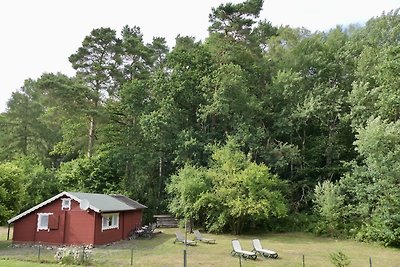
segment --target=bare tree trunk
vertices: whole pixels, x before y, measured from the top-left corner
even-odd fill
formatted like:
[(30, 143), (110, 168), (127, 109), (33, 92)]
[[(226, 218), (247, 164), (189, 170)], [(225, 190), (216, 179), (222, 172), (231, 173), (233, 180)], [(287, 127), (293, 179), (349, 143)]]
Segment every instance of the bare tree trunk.
[[(291, 156), (290, 163), (290, 177), (293, 178), (294, 170), (293, 156)], [(290, 133), (290, 145), (293, 145), (292, 133)]]
[(162, 164), (162, 160), (163, 161), (161, 152), (160, 151), (159, 164), (159, 176), (160, 180), (161, 180), (163, 172)]
[(90, 159), (93, 154), (94, 141), (95, 137), (96, 127), (96, 123), (95, 119), (93, 115), (90, 116), (89, 134), (88, 146), (87, 155)]
[(159, 200), (160, 199), (162, 198), (162, 194), (163, 178), (163, 156), (161, 151), (160, 150), (159, 159), (159, 175), (158, 184), (156, 188), (157, 188), (156, 196)]
[(28, 144), (28, 135), (27, 137), (28, 133), (27, 126), (25, 123), (24, 128), (23, 140), (22, 149), (23, 155), (27, 156)]
[(326, 166), (331, 166), (332, 164), (333, 159), (332, 159), (333, 141), (335, 132), (335, 125), (333, 121), (329, 126), (328, 139), (327, 145), (326, 148)]

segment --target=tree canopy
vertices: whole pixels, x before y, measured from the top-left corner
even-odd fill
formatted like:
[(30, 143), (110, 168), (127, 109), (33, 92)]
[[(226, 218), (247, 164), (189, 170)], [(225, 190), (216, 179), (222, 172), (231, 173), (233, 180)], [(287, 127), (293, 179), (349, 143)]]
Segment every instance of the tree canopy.
[(0, 222), (60, 191), (69, 190), (126, 194), (149, 207), (146, 220), (151, 220), (153, 214), (170, 212), (181, 218), (190, 219), (211, 231), (231, 231), (238, 234), (246, 227), (266, 227), (272, 230), (296, 224), (308, 226), (318, 232), (356, 237), (362, 240), (372, 240), (398, 246), (399, 235), (398, 140), (400, 112), (399, 77), (399, 49), (400, 17), (397, 10), (372, 18), (364, 26), (337, 27), (325, 32), (311, 32), (305, 28), (278, 27), (258, 18), (263, 5), (263, 0), (249, 0), (236, 4), (229, 3), (213, 8), (209, 17), (209, 36), (204, 40), (178, 35), (174, 47), (168, 48), (164, 37), (154, 37), (151, 43), (145, 43), (140, 27), (127, 25), (119, 32), (110, 28), (93, 29), (69, 59), (77, 74), (71, 78), (61, 73), (45, 73), (35, 80), (28, 77), (20, 89), (13, 93), (7, 104), (7, 110), (0, 115)]
[(186, 165), (171, 177), (171, 181), (167, 186), (167, 191), (172, 196), (169, 207), (172, 212), (187, 219), (195, 219), (205, 224), (210, 231), (220, 232), (224, 230), (229, 230), (238, 235), (243, 231), (243, 227), (249, 223), (253, 223), (274, 217), (278, 218), (286, 216), (288, 211), (285, 196), (286, 184), (275, 175), (271, 174), (267, 166), (255, 163), (242, 152), (235, 141), (228, 139), (227, 145), (220, 147), (214, 145), (208, 167), (197, 167), (190, 165)]

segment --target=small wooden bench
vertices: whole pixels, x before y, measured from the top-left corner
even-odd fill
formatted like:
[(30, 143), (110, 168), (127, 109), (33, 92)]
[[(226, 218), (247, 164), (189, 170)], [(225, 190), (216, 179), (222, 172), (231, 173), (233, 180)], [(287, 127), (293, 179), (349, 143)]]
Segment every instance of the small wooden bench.
[(153, 216), (156, 220), (157, 227), (178, 227), (178, 220), (171, 215), (155, 215)]

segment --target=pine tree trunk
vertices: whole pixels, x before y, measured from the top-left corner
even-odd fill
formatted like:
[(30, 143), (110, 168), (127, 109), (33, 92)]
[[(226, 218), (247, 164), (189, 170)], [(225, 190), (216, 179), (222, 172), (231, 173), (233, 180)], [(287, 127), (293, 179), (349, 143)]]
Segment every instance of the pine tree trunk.
[(96, 123), (95, 119), (93, 115), (90, 116), (89, 134), (88, 147), (87, 154), (88, 158), (91, 158), (93, 154), (94, 140), (95, 139)]

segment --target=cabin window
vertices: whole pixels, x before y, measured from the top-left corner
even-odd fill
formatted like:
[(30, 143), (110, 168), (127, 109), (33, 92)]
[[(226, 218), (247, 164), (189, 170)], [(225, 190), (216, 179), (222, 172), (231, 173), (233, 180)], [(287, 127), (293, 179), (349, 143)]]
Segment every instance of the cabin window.
[(119, 215), (118, 213), (115, 213), (111, 214), (102, 214), (102, 231), (104, 230), (118, 228), (119, 226)]
[(69, 198), (63, 198), (61, 199), (62, 201), (62, 210), (67, 210), (65, 209), (70, 210), (71, 208), (71, 199)]
[(45, 230), (49, 231), (49, 216), (53, 214), (54, 213), (38, 213), (37, 231), (41, 230)]

